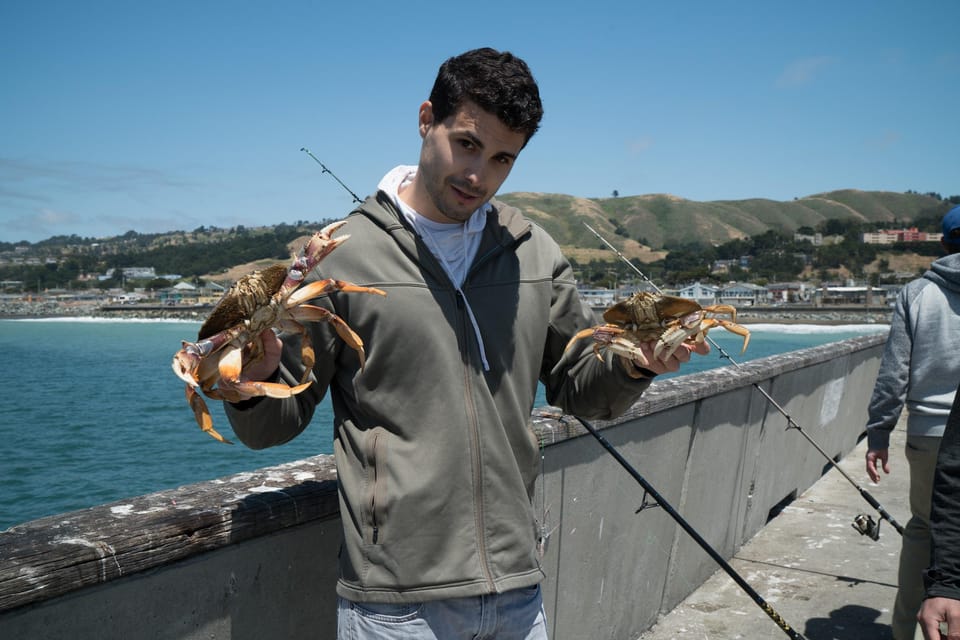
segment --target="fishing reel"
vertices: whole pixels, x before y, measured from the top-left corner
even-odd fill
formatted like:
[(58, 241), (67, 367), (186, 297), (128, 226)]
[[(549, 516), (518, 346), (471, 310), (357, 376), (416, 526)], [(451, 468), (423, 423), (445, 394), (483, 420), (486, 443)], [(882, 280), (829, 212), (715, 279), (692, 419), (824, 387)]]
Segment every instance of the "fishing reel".
[(856, 516), (851, 526), (862, 535), (868, 536), (876, 542), (879, 538), (879, 531), (880, 523), (867, 514), (861, 513)]

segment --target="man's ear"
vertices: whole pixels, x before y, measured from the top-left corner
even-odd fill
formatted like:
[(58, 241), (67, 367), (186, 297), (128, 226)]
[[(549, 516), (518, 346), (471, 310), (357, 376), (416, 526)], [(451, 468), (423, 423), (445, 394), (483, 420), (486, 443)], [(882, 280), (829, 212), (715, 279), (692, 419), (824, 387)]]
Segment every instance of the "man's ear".
[(432, 103), (429, 100), (422, 103), (419, 110), (418, 121), (421, 138), (424, 138), (432, 125), (433, 125), (434, 119), (432, 107)]

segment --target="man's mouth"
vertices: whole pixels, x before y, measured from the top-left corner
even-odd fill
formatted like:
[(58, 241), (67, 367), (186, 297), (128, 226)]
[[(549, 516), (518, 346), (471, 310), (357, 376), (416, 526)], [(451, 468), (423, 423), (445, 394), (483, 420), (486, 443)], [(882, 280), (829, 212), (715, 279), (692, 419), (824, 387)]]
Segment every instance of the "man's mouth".
[(454, 192), (461, 200), (468, 201), (479, 199), (482, 197), (482, 193), (475, 193), (470, 190), (465, 189), (453, 183), (451, 186)]

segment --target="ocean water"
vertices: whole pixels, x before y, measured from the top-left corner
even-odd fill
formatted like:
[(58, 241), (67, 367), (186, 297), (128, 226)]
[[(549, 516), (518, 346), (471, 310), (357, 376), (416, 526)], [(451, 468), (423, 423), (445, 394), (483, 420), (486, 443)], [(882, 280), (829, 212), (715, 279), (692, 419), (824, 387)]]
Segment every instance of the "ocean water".
[[(201, 433), (184, 398), (184, 385), (173, 373), (170, 363), (182, 340), (195, 338), (199, 322), (79, 319), (0, 320), (0, 346), (6, 379), (5, 392), (0, 395), (0, 513), (0, 530), (26, 521), (332, 451), (332, 412), (326, 399), (306, 431), (286, 445), (259, 451), (222, 444)], [(804, 325), (750, 325), (753, 334), (747, 353), (740, 355), (741, 339), (719, 329), (710, 335), (737, 363), (887, 329), (885, 325), (850, 325), (835, 327)], [(714, 350), (709, 356), (695, 357), (682, 371), (686, 374), (730, 364)], [(220, 402), (208, 401), (216, 428), (227, 438), (234, 439)], [(545, 404), (542, 389), (537, 404)]]

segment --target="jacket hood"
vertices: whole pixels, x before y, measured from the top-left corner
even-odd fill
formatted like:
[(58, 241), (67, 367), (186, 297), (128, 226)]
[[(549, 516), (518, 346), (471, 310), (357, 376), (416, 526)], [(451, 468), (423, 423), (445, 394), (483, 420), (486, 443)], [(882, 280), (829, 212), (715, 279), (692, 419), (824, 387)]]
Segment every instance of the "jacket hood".
[(945, 288), (956, 292), (960, 292), (960, 253), (955, 253), (941, 258), (933, 262), (929, 270), (924, 274), (924, 278), (932, 281)]

